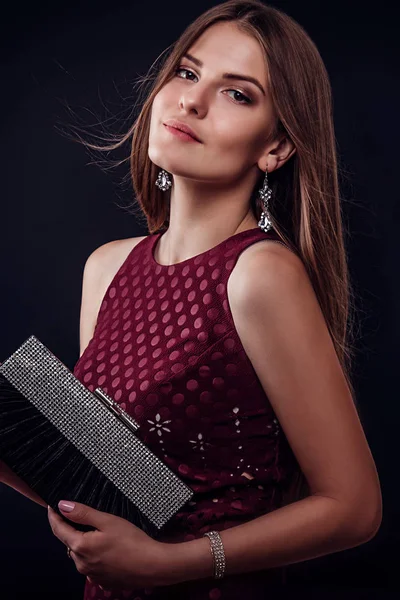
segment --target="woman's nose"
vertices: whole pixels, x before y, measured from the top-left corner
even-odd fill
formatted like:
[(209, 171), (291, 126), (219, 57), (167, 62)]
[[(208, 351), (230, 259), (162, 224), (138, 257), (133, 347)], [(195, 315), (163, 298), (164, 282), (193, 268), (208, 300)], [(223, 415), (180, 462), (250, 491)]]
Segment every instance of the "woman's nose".
[(206, 89), (199, 89), (197, 84), (195, 89), (193, 88), (181, 93), (179, 101), (179, 107), (189, 113), (194, 112), (200, 116), (204, 116), (208, 109), (208, 97)]

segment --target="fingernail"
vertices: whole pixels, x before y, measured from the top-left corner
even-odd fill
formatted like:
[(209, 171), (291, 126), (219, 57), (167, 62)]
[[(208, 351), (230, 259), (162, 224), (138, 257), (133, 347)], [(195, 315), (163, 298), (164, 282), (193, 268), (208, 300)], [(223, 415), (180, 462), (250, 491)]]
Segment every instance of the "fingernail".
[(61, 500), (62, 501), (59, 501), (58, 505), (60, 509), (61, 510), (65, 512), (71, 512), (75, 507), (75, 503)]

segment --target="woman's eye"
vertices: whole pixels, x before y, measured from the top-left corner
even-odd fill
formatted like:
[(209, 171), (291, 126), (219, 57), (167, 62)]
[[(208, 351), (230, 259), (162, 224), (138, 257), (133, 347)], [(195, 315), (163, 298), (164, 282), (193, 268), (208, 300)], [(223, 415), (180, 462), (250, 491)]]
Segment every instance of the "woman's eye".
[[(252, 100), (241, 92), (237, 90), (233, 89), (229, 90), (226, 91), (228, 92), (233, 92), (233, 94), (237, 94), (240, 98), (233, 98), (234, 102), (238, 104), (251, 104)], [(180, 67), (175, 70), (176, 74), (180, 77), (179, 72), (183, 72), (187, 74), (183, 77), (180, 78), (192, 80), (189, 76), (192, 75), (196, 78), (197, 77), (193, 72), (188, 69)]]
[(241, 104), (243, 103), (243, 99), (245, 104), (251, 104), (251, 99), (244, 95), (244, 94), (237, 90), (231, 89), (233, 90), (228, 90), (228, 92), (234, 92), (232, 93), (237, 94), (241, 97), (242, 101), (239, 100), (234, 98), (235, 102), (237, 102)]
[[(197, 76), (191, 71), (187, 69), (183, 68), (179, 68), (177, 69), (176, 70), (176, 74), (177, 74), (182, 71), (183, 71), (189, 74), (194, 75), (195, 78)], [(188, 78), (187, 74), (185, 77), (181, 77), (181, 78), (188, 79)]]

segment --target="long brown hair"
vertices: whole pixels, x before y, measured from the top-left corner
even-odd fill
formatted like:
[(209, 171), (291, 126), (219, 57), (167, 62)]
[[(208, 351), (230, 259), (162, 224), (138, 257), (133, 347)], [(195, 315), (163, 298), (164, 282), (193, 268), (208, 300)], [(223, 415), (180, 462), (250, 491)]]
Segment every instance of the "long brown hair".
[[(269, 183), (273, 193), (270, 207), (275, 229), (283, 241), (301, 257), (312, 283), (357, 410), (358, 408), (350, 375), (353, 352), (351, 341), (354, 319), (351, 287), (344, 241), (344, 228), (338, 179), (338, 163), (333, 121), (332, 94), (328, 73), (316, 46), (302, 27), (288, 15), (257, 0), (231, 0), (208, 9), (190, 24), (177, 41), (162, 54), (162, 63), (153, 78), (150, 74), (141, 82), (151, 85), (137, 117), (126, 133), (108, 138), (108, 143), (100, 146), (83, 141), (86, 146), (95, 150), (115, 150), (131, 138), (130, 171), (137, 202), (147, 221), (149, 234), (168, 226), (170, 192), (161, 192), (154, 184), (160, 168), (150, 161), (148, 154), (149, 131), (152, 104), (155, 96), (174, 75), (182, 57), (207, 28), (220, 21), (234, 21), (239, 28), (258, 40), (265, 54), (268, 72), (269, 90), (276, 112), (277, 118), (272, 137), (284, 131), (294, 143), (296, 151), (286, 164), (269, 175)], [(300, 470), (290, 492), (290, 500), (307, 496), (308, 485)], [(264, 176), (260, 170), (260, 178), (249, 200), (256, 218), (260, 218), (262, 206), (256, 195)]]

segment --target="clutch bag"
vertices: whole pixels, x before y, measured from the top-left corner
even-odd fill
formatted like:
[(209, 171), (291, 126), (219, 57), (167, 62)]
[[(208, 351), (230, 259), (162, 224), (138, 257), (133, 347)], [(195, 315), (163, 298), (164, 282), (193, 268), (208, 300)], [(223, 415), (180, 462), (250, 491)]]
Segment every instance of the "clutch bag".
[[(147, 446), (138, 436), (139, 424), (98, 386), (92, 394), (74, 375), (36, 336), (32, 335), (0, 365), (0, 459), (64, 519), (69, 520), (58, 510), (58, 501), (62, 499), (73, 500), (126, 519), (156, 539), (164, 526), (193, 495), (193, 491), (166, 465)], [(94, 530), (88, 525), (73, 523), (74, 528), (84, 531)]]

